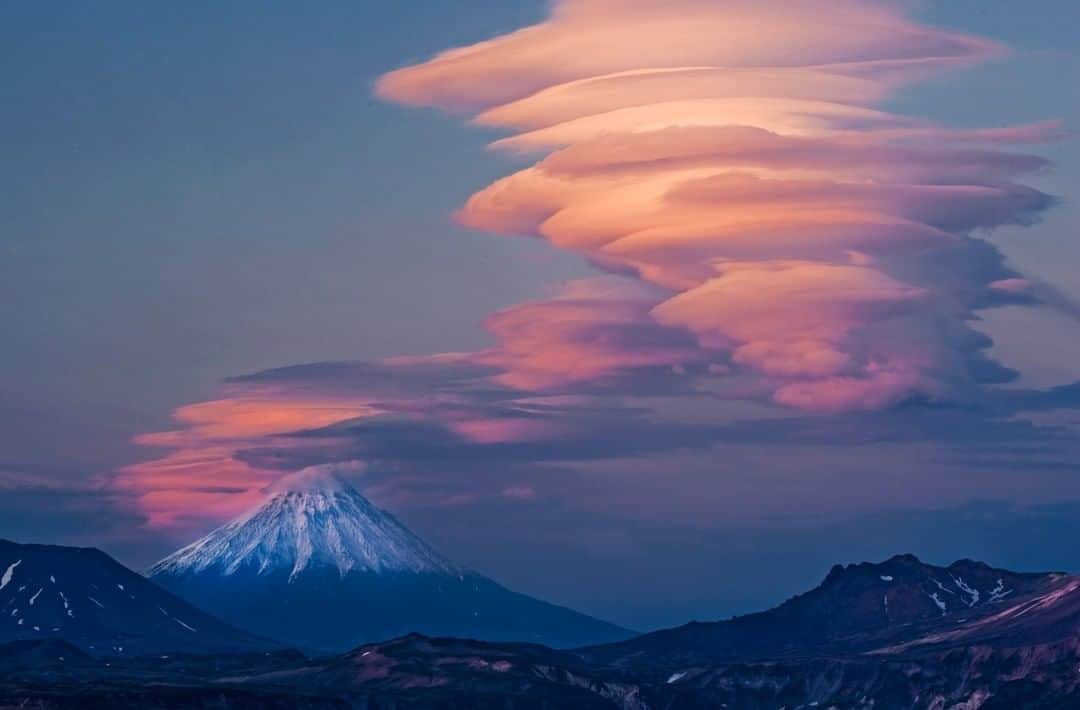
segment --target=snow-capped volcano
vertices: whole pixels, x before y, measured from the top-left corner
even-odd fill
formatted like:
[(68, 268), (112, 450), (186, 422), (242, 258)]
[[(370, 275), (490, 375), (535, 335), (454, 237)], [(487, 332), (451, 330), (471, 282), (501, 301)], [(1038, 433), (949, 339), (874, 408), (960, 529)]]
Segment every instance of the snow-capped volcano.
[(286, 477), (267, 489), (264, 504), (158, 562), (147, 574), (161, 586), (230, 622), (271, 638), (308, 649), (337, 651), (415, 631), (431, 635), (460, 636), (488, 640), (523, 640), (558, 646), (573, 646), (624, 639), (631, 633), (617, 626), (507, 590), (495, 582), (449, 561), (337, 475), (313, 468)]
[(287, 570), (290, 582), (309, 570), (333, 568), (343, 577), (350, 572), (436, 573), (462, 576), (464, 572), (440, 555), (388, 513), (374, 506), (347, 482), (334, 473), (316, 469), (308, 469), (284, 478), (267, 489), (269, 497), (262, 505), (166, 558), (149, 570), (149, 576), (214, 573), (226, 576), (252, 570), (259, 575), (271, 575)]

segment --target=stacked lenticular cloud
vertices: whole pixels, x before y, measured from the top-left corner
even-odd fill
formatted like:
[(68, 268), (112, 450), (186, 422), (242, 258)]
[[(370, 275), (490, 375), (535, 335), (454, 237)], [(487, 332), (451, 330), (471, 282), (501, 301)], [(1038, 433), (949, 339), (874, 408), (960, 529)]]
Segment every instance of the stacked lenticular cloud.
[[(506, 133), (492, 148), (534, 157), (535, 163), (476, 192), (458, 212), (459, 223), (478, 230), (534, 237), (583, 257), (607, 275), (563, 286), (555, 297), (511, 307), (486, 319), (494, 345), (477, 352), (288, 367), (233, 379), (221, 399), (179, 409), (180, 430), (143, 436), (141, 442), (171, 449), (167, 456), (125, 468), (116, 485), (135, 492), (153, 525), (178, 526), (200, 512), (220, 518), (257, 499), (260, 486), (287, 471), (328, 463), (359, 462), (405, 499), (475, 500), (491, 491), (531, 491), (542, 466), (699, 448), (715, 443), (715, 424), (746, 400), (768, 407), (827, 413), (880, 410), (911, 402), (972, 403), (1017, 374), (987, 355), (992, 341), (971, 326), (983, 310), (1010, 304), (1038, 305), (1051, 294), (1012, 269), (984, 233), (998, 226), (1033, 224), (1054, 200), (1019, 181), (1047, 163), (1008, 146), (1053, 137), (1054, 124), (960, 131), (887, 111), (884, 103), (907, 85), (1002, 54), (991, 42), (915, 24), (899, 2), (835, 0), (560, 0), (545, 22), (388, 73), (376, 88), (389, 101), (445, 109)], [(693, 417), (664, 418), (682, 399), (695, 401)]]
[[(989, 42), (911, 23), (894, 4), (834, 0), (803, 2), (565, 0), (556, 4), (549, 21), (390, 73), (379, 83), (379, 93), (392, 101), (474, 112), (478, 123), (518, 131), (493, 147), (542, 153), (539, 162), (474, 194), (459, 214), (462, 224), (488, 231), (538, 236), (616, 273), (632, 274), (662, 293), (643, 321), (689, 331), (717, 365), (762, 377), (773, 401), (791, 407), (828, 410), (879, 408), (910, 397), (947, 398), (1011, 375), (982, 355), (989, 342), (965, 326), (980, 308), (1031, 298), (1025, 283), (990, 245), (971, 236), (980, 229), (1033, 222), (1052, 199), (1014, 181), (1045, 166), (1040, 159), (986, 146), (1041, 136), (1040, 126), (988, 131), (952, 131), (875, 107), (909, 82), (992, 57), (1001, 50)], [(668, 351), (673, 366), (686, 358), (677, 348)]]

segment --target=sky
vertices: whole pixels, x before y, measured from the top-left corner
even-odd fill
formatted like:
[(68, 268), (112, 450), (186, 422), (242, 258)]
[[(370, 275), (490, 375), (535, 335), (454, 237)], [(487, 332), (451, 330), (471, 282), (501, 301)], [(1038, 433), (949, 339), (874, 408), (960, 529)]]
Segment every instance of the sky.
[(335, 468), (445, 553), (519, 590), (642, 629), (760, 609), (815, 584), (832, 564), (913, 552), (937, 563), (970, 556), (1012, 568), (1080, 570), (1073, 539), (1080, 528), (1080, 291), (1078, 99), (1070, 84), (1080, 65), (1072, 33), (1080, 8), (1064, 0), (861, 1), (563, 0), (557, 3), (411, 0), (401, 3), (107, 3), (77, 8), (62, 2), (0, 3), (0, 221), (0, 537), (100, 547), (139, 569), (253, 504), (275, 477), (310, 466)]

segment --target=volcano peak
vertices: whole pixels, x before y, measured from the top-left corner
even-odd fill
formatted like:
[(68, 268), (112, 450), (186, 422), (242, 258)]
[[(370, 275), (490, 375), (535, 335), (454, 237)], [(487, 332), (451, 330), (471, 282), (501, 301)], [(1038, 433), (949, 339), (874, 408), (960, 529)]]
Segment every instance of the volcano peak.
[(375, 506), (336, 472), (314, 467), (284, 477), (266, 489), (267, 498), (260, 506), (164, 559), (148, 571), (151, 576), (167, 573), (174, 575), (211, 573), (226, 576), (245, 574), (260, 576), (287, 575), (290, 582), (304, 574), (316, 574), (332, 568), (342, 577), (353, 572), (391, 573), (410, 572), (462, 575), (463, 571), (416, 536), (387, 512)]

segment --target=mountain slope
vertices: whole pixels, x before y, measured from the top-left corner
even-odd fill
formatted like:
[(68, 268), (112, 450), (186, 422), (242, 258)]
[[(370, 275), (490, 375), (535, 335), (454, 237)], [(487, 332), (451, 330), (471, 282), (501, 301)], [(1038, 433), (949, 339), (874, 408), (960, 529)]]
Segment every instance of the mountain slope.
[(266, 684), (330, 693), (363, 701), (362, 706), (404, 708), (536, 708), (561, 708), (615, 710), (620, 707), (646, 710), (636, 701), (641, 689), (632, 684), (594, 677), (570, 654), (531, 644), (483, 642), (448, 638), (433, 638), (413, 634), (390, 641), (363, 646), (340, 656), (318, 660), (292, 670), (244, 677), (245, 686)]
[[(616, 710), (826, 708), (917, 708), (921, 710), (1061, 710), (1080, 706), (1080, 578), (1061, 574), (1019, 575), (965, 560), (946, 567), (927, 566), (908, 556), (881, 563), (836, 567), (821, 586), (757, 617), (767, 617), (787, 606), (783, 621), (806, 621), (788, 628), (789, 637), (804, 645), (767, 659), (749, 645), (747, 655), (711, 662), (698, 655), (696, 662), (671, 667), (672, 648), (640, 649), (636, 662), (616, 666), (589, 660), (583, 651), (557, 651), (531, 644), (485, 642), (414, 635), (365, 645), (342, 655), (313, 659), (286, 653), (223, 657), (148, 656), (100, 661), (80, 657), (70, 648), (54, 642), (0, 649), (0, 707), (93, 707), (337, 708), (358, 707), (433, 710), (462, 707), (505, 710), (547, 710), (565, 707)], [(839, 633), (809, 636), (819, 614), (830, 614), (844, 627)], [(882, 621), (869, 606), (887, 585), (891, 617)], [(940, 610), (932, 594), (961, 598), (963, 610)], [(929, 609), (923, 605), (923, 595), (931, 595)]]
[(269, 643), (226, 625), (155, 585), (96, 549), (24, 544), (0, 540), (0, 641), (63, 639), (94, 655), (126, 655), (164, 651), (213, 653), (270, 647)]
[(1058, 574), (1025, 574), (996, 569), (972, 560), (960, 560), (944, 568), (926, 564), (911, 555), (899, 555), (879, 564), (869, 563), (834, 567), (819, 586), (770, 610), (718, 622), (690, 624), (648, 634), (623, 642), (579, 651), (584, 659), (597, 663), (626, 668), (640, 664), (665, 668), (693, 664), (796, 656), (824, 652), (853, 652), (884, 644), (887, 639), (917, 634), (920, 629), (947, 627), (992, 613), (1012, 600), (1052, 590), (1063, 576)]
[(896, 654), (931, 648), (935, 649), (989, 645), (1026, 646), (1061, 644), (1080, 646), (1080, 577), (1054, 573), (1046, 586), (1035, 592), (995, 606), (983, 613), (951, 625), (944, 624), (929, 628), (921, 628), (909, 639), (873, 650), (874, 654)]
[(271, 489), (263, 505), (159, 562), (147, 572), (153, 581), (234, 624), (282, 641), (315, 650), (342, 651), (368, 641), (387, 639), (416, 631), (435, 635), (536, 642), (560, 647), (624, 639), (632, 634), (613, 625), (511, 591), (442, 557), (389, 514), (375, 507), (346, 482), (330, 474), (310, 470), (288, 477)]
[[(1080, 707), (1080, 577), (1062, 574), (1019, 575), (992, 569), (1007, 584), (1010, 577), (1023, 579), (1029, 588), (984, 604), (973, 602), (978, 586), (965, 579), (970, 605), (967, 611), (933, 616), (880, 629), (857, 644), (840, 644), (795, 656), (749, 662), (737, 659), (719, 663), (668, 667), (652, 683), (662, 683), (671, 692), (668, 707), (774, 708), (779, 707), (891, 707), (969, 710), (1060, 709)], [(963, 561), (945, 568), (925, 567), (932, 573), (962, 569), (992, 570), (984, 564)], [(991, 590), (1000, 588), (995, 578)]]
[(289, 580), (294, 581), (308, 571), (334, 569), (341, 578), (353, 572), (431, 574), (461, 576), (464, 572), (437, 553), (389, 514), (377, 508), (341, 479), (315, 470), (300, 472), (268, 488), (269, 499), (261, 506), (160, 561), (148, 571), (148, 576), (164, 578), (191, 575), (228, 576), (250, 574), (272, 578), (287, 569)]

